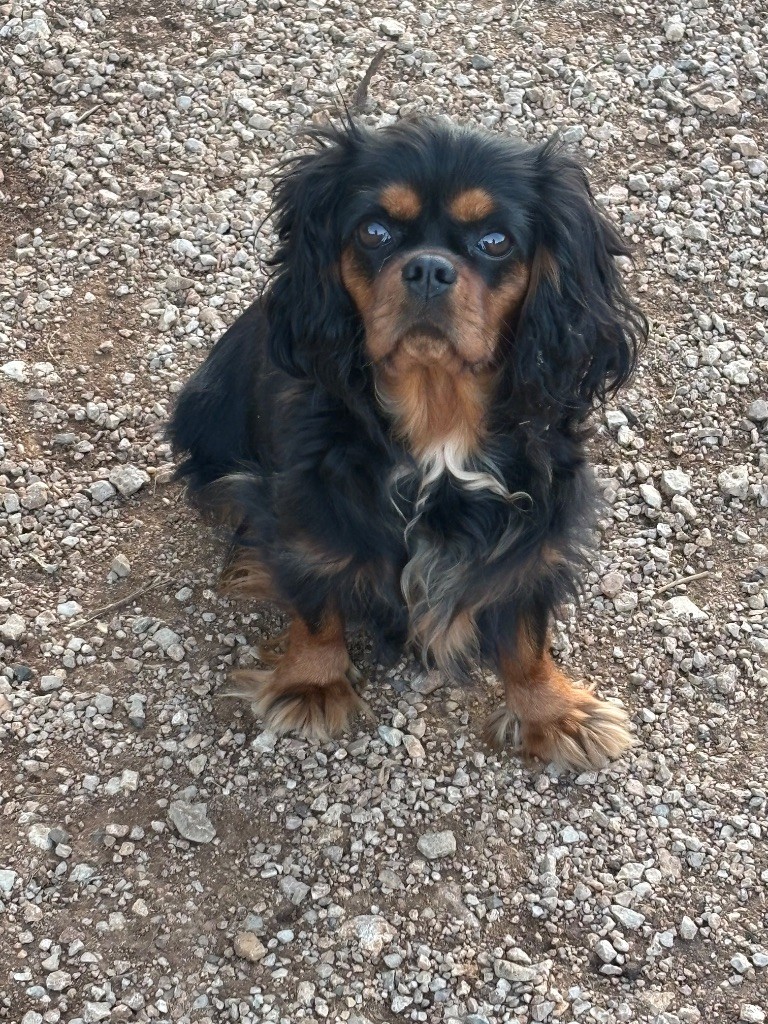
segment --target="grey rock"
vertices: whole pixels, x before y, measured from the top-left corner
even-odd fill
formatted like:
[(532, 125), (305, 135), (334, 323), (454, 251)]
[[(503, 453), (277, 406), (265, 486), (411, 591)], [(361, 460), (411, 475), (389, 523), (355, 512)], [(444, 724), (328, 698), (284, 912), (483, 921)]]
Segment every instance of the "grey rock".
[(494, 961), (494, 972), (496, 976), (514, 984), (527, 984), (531, 982), (535, 979), (537, 972), (535, 967), (503, 959), (498, 959)]
[(73, 618), (82, 612), (82, 607), (77, 601), (71, 600), (57, 605), (57, 613), (60, 618), (68, 619)]
[(15, 870), (5, 869), (0, 869), (0, 893), (6, 895), (10, 894), (19, 876)]
[(21, 360), (12, 360), (0, 366), (0, 371), (10, 378), (18, 383), (25, 383), (27, 379), (27, 371), (26, 364)]
[(692, 484), (690, 475), (679, 469), (672, 469), (663, 471), (660, 484), (662, 493), (668, 497), (675, 495), (683, 495), (690, 491)]
[(119, 578), (126, 578), (130, 573), (131, 569), (130, 562), (126, 556), (122, 554), (118, 554), (112, 561), (110, 568), (113, 573)]
[(148, 474), (143, 470), (133, 465), (127, 464), (115, 468), (109, 472), (109, 481), (119, 492), (124, 497), (130, 497), (139, 491), (150, 479)]
[(417, 848), (422, 855), (431, 860), (451, 856), (456, 853), (457, 845), (454, 833), (449, 830), (437, 832), (426, 832), (417, 840)]
[(168, 627), (161, 627), (152, 635), (152, 639), (164, 653), (167, 653), (172, 646), (181, 646), (181, 637), (175, 632)]
[(254, 963), (258, 962), (264, 958), (267, 953), (267, 949), (252, 931), (243, 931), (236, 934), (234, 941), (234, 949), (237, 956)]
[(84, 1001), (82, 1017), (85, 1024), (98, 1024), (98, 1022), (109, 1019), (112, 1013), (112, 1006), (107, 1002)]
[(402, 22), (392, 18), (383, 18), (380, 22), (380, 31), (388, 37), (396, 39), (401, 37), (405, 31), (405, 27)]
[(645, 915), (629, 908), (614, 903), (610, 908), (612, 916), (620, 923), (622, 927), (634, 930), (638, 929), (645, 922)]
[(412, 681), (411, 688), (416, 692), (425, 696), (431, 694), (444, 685), (444, 680), (439, 672), (433, 670), (428, 672)]
[(652, 483), (640, 483), (640, 496), (647, 506), (653, 509), (658, 509), (662, 508), (663, 500)]
[(88, 491), (93, 501), (98, 504), (102, 504), (114, 497), (117, 492), (115, 488), (108, 480), (98, 480), (89, 486)]
[(310, 886), (292, 876), (288, 875), (281, 878), (279, 885), (280, 891), (295, 905), (299, 905), (303, 902), (310, 891)]
[(22, 507), (28, 510), (38, 510), (45, 506), (48, 500), (48, 490), (44, 483), (40, 482), (34, 482), (27, 487), (25, 495), (21, 499), (21, 503)]
[(611, 572), (602, 577), (600, 584), (600, 589), (605, 596), (612, 598), (619, 594), (623, 588), (625, 583), (625, 579), (623, 574), (619, 572)]
[(355, 938), (362, 952), (367, 956), (377, 957), (381, 952), (384, 946), (392, 941), (397, 936), (397, 930), (383, 917), (379, 915), (358, 915), (343, 924), (339, 932), (343, 938)]
[(686, 28), (679, 15), (674, 15), (664, 24), (664, 31), (666, 39), (671, 42), (679, 42), (683, 40), (685, 36), (685, 32)]
[(750, 406), (747, 413), (748, 418), (754, 422), (759, 423), (765, 422), (768, 418), (768, 401), (761, 399), (756, 399)]
[(650, 187), (648, 180), (645, 174), (639, 173), (641, 174), (631, 174), (628, 178), (628, 187), (631, 192), (642, 193), (649, 191)]
[(719, 488), (722, 494), (742, 499), (747, 497), (749, 489), (749, 468), (745, 465), (728, 468), (720, 473), (717, 478)]
[(690, 221), (683, 230), (683, 237), (693, 241), (707, 241), (709, 237), (709, 233), (705, 225), (696, 221)]
[(740, 133), (732, 136), (731, 141), (731, 148), (744, 157), (758, 157), (760, 154), (758, 145), (752, 137)]
[(385, 725), (378, 726), (378, 732), (380, 736), (390, 747), (394, 748), (400, 746), (403, 740), (403, 734), (401, 730)]
[(664, 603), (664, 608), (667, 613), (675, 618), (689, 618), (695, 621), (703, 620), (709, 618), (708, 614), (701, 609), (685, 595), (681, 595), (670, 599)]
[(55, 674), (43, 675), (40, 680), (40, 688), (42, 692), (51, 692), (60, 689), (63, 685), (65, 680), (63, 676)]
[(751, 964), (747, 957), (742, 953), (736, 953), (730, 960), (731, 966), (740, 974), (744, 974), (751, 969)]
[(614, 947), (608, 940), (602, 939), (595, 945), (595, 952), (601, 961), (606, 964), (614, 962), (619, 954)]
[(614, 598), (614, 607), (616, 611), (622, 614), (628, 614), (632, 612), (636, 609), (639, 602), (637, 594), (624, 592), (618, 595)]
[(194, 804), (180, 799), (171, 803), (168, 813), (168, 817), (182, 837), (190, 841), (200, 844), (210, 843), (215, 837), (216, 831), (207, 816), (207, 804), (203, 803)]
[(35, 824), (30, 827), (27, 834), (29, 841), (33, 847), (46, 851), (52, 849), (53, 843), (50, 838), (50, 830), (49, 826), (42, 824)]
[(628, 420), (626, 414), (619, 410), (607, 410), (605, 414), (605, 421), (608, 428), (613, 431), (617, 431), (622, 427), (628, 425)]
[(746, 1003), (741, 1005), (740, 1012), (739, 1021), (748, 1024), (764, 1024), (766, 1017), (766, 1013), (764, 1009), (756, 1004)]
[(49, 991), (58, 992), (62, 992), (70, 986), (72, 979), (70, 974), (62, 970), (58, 970), (49, 974), (46, 979), (46, 987)]
[(698, 513), (692, 502), (682, 495), (676, 494), (671, 498), (670, 505), (672, 511), (680, 513), (687, 522), (694, 522), (698, 517)]
[(20, 640), (24, 635), (26, 628), (26, 623), (23, 617), (13, 612), (0, 626), (0, 637), (5, 641), (14, 643)]
[(409, 757), (414, 760), (423, 759), (426, 755), (424, 747), (418, 738), (410, 734), (405, 734), (403, 737), (403, 744)]
[(309, 1006), (312, 1004), (316, 990), (315, 984), (307, 981), (301, 981), (297, 987), (297, 997), (299, 1002), (304, 1006)]
[(70, 882), (77, 883), (85, 883), (91, 880), (96, 874), (96, 869), (92, 866), (85, 863), (80, 863), (75, 865), (70, 873), (69, 878)]

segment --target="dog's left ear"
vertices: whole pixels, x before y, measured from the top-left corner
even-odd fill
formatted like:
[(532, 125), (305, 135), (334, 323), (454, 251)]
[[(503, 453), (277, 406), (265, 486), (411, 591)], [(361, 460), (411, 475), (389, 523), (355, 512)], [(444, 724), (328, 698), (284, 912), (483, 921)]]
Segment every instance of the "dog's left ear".
[(534, 216), (536, 241), (527, 296), (522, 307), (511, 352), (515, 392), (526, 394), (530, 403), (553, 418), (564, 413), (580, 420), (626, 382), (634, 368), (639, 350), (647, 336), (647, 321), (625, 288), (614, 257), (630, 255), (629, 247), (608, 220), (596, 209), (585, 170), (555, 139), (536, 150), (534, 171), (539, 200)]
[(265, 296), (269, 327), (270, 352), (273, 362), (293, 377), (319, 379), (332, 391), (344, 395), (349, 389), (359, 354), (354, 343), (358, 320), (340, 277), (340, 209), (345, 191), (345, 180), (364, 131), (351, 121), (340, 128), (315, 129), (308, 133), (315, 143), (315, 150), (297, 158), (279, 179), (274, 193), (273, 210), (279, 245), (271, 263), (276, 269)]

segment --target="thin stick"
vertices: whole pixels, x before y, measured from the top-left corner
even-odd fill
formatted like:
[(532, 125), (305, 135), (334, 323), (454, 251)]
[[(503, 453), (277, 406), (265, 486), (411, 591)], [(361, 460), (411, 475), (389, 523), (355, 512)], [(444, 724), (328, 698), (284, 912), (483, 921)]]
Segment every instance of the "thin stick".
[(681, 585), (707, 577), (710, 575), (710, 571), (702, 571), (670, 582), (660, 587), (655, 592), (655, 596)]
[(695, 94), (712, 85), (712, 83), (707, 79), (685, 90), (685, 95), (690, 96)]
[(79, 627), (91, 621), (104, 613), (126, 605), (130, 603), (138, 597), (145, 593), (154, 589), (169, 581), (169, 577), (163, 577), (157, 576), (152, 582), (141, 587), (132, 593), (116, 601), (101, 607), (85, 618), (76, 622), (72, 623), (72, 627)]
[(355, 93), (352, 102), (352, 111), (355, 113), (362, 113), (364, 109), (367, 98), (368, 89), (373, 76), (376, 72), (390, 46), (385, 44), (376, 52)]
[(75, 124), (79, 125), (82, 123), (94, 113), (106, 104), (102, 102), (97, 102), (96, 104), (87, 110), (78, 118), (76, 120)]

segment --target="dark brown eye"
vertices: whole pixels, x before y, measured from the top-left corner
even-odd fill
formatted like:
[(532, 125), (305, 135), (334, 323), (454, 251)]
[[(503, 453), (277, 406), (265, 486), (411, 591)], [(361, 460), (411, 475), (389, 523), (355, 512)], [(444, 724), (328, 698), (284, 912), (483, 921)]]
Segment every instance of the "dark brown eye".
[(391, 234), (384, 225), (376, 221), (368, 221), (362, 223), (357, 230), (357, 237), (363, 247), (370, 249), (375, 249), (391, 241)]
[(477, 248), (486, 255), (495, 258), (501, 258), (507, 255), (510, 251), (512, 247), (512, 240), (510, 236), (503, 232), (499, 231), (491, 231), (480, 239), (477, 244)]

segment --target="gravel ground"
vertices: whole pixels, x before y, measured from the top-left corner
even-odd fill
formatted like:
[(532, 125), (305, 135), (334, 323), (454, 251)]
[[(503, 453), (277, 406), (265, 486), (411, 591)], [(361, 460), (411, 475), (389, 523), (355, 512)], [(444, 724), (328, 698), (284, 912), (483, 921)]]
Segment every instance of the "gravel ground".
[[(767, 167), (768, 21), (763, 1), (497, 3), (382, 0), (375, 10), (351, 0), (118, 0), (100, 7), (61, 0), (0, 3), (0, 553), (4, 576), (0, 611), (0, 1020), (26, 1024), (111, 1021), (431, 1022), (487, 1024), (504, 1021), (761, 1022), (768, 1016), (767, 708), (768, 598), (768, 171)], [(583, 153), (601, 203), (638, 248), (631, 283), (653, 320), (653, 339), (637, 381), (603, 420), (594, 452), (607, 503), (585, 601), (555, 638), (559, 658), (630, 707), (640, 743), (631, 755), (597, 776), (536, 772), (484, 749), (472, 728), (494, 704), (492, 685), (453, 692), (409, 662), (388, 673), (369, 665), (369, 696), (380, 722), (323, 748), (266, 734), (243, 706), (216, 696), (232, 666), (254, 662), (256, 644), (280, 626), (267, 610), (224, 602), (213, 589), (222, 549), (183, 504), (161, 431), (176, 391), (261, 284), (270, 167), (295, 144), (294, 130), (350, 96), (383, 41), (392, 47), (371, 85), (365, 121), (380, 125), (413, 110), (437, 111), (536, 140), (558, 129)]]

